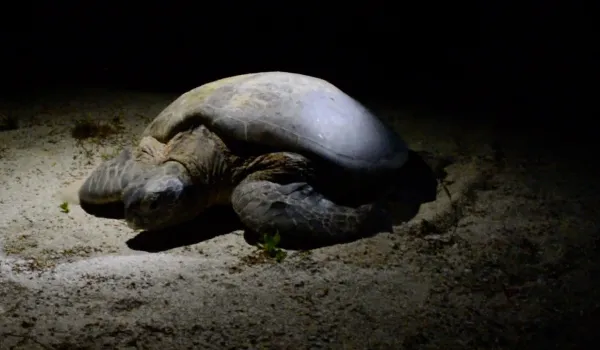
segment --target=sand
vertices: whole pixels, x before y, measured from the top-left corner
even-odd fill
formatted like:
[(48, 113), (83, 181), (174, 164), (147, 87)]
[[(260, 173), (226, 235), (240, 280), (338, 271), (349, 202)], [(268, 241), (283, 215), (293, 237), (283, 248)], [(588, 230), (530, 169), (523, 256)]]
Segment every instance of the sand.
[[(132, 231), (121, 221), (91, 217), (74, 204), (64, 214), (59, 206), (65, 199), (65, 188), (82, 179), (104, 159), (135, 140), (147, 122), (171, 101), (176, 95), (97, 90), (62, 91), (37, 97), (21, 105), (3, 102), (0, 112), (19, 119), (19, 129), (0, 132), (0, 349), (93, 349), (100, 348), (263, 349), (507, 349), (522, 346), (568, 348), (594, 336), (592, 326), (583, 326), (597, 314), (597, 284), (598, 186), (592, 182), (596, 176), (582, 164), (563, 162), (523, 135), (480, 123), (475, 124), (425, 113), (380, 107), (381, 116), (391, 121), (413, 148), (456, 157), (444, 181), (451, 195), (451, 200), (441, 188), (437, 200), (422, 206), (417, 216), (387, 232), (352, 242), (306, 251), (290, 251), (282, 263), (257, 258), (261, 252), (245, 240), (241, 230), (215, 235), (201, 225), (179, 245), (168, 237), (147, 237)], [(102, 142), (76, 140), (70, 135), (76, 120), (112, 121), (116, 117), (122, 121), (122, 130)]]

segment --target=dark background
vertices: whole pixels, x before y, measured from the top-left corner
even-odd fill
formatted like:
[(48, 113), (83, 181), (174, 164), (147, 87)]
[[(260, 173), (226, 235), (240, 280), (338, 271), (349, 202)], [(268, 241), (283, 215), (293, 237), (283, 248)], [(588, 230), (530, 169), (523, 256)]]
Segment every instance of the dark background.
[(109, 86), (180, 93), (209, 81), (234, 74), (271, 70), (293, 71), (325, 78), (360, 99), (382, 101), (400, 106), (421, 106), (466, 118), (494, 118), (507, 123), (533, 121), (536, 128), (573, 127), (574, 120), (587, 121), (592, 111), (585, 102), (592, 92), (592, 53), (598, 43), (591, 39), (591, 14), (577, 2), (462, 2), (392, 2), (371, 1), (352, 3), (321, 2), (309, 3), (288, 3), (284, 6), (239, 2), (175, 3), (159, 6), (151, 3), (109, 4), (72, 3), (68, 4), (45, 3), (20, 11), (4, 6), (1, 39), (2, 64), (0, 70), (3, 95), (21, 99), (33, 90), (40, 91), (66, 85)]

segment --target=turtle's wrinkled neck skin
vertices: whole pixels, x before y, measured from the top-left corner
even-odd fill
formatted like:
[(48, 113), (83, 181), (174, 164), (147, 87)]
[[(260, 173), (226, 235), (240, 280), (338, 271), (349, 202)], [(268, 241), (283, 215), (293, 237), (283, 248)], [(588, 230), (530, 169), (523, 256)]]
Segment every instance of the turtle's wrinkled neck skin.
[(194, 197), (196, 191), (186, 168), (180, 163), (173, 161), (169, 161), (149, 170), (141, 177), (127, 185), (123, 191), (124, 215), (129, 226), (133, 229), (156, 229), (163, 228), (172, 224), (187, 220), (192, 219), (194, 215), (184, 215), (191, 212), (195, 208), (203, 204)]
[(211, 206), (230, 203), (231, 183), (230, 165), (231, 161), (222, 150), (222, 143), (214, 134), (209, 132), (202, 126), (195, 129), (179, 133), (165, 146), (166, 155), (161, 164), (147, 171), (139, 181), (134, 181), (125, 188), (122, 196), (125, 209), (125, 218), (131, 228), (149, 230), (157, 230), (176, 224), (191, 220), (207, 208)]

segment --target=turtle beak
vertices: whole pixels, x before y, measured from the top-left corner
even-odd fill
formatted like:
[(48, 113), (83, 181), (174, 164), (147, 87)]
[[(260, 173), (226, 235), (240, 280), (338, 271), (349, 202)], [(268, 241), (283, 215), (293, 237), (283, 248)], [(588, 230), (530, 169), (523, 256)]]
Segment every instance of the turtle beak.
[(130, 229), (135, 230), (139, 230), (143, 229), (143, 219), (138, 215), (134, 213), (129, 213), (126, 215), (127, 221), (127, 225)]

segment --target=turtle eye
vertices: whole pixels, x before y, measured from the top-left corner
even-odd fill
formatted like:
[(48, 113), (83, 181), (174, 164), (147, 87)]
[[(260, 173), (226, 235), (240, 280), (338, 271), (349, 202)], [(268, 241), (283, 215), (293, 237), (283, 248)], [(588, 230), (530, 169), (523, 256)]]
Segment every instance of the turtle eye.
[(159, 204), (159, 199), (157, 196), (153, 196), (149, 198), (146, 198), (143, 203), (141, 203), (141, 207), (144, 208), (145, 211), (154, 211), (158, 208)]

